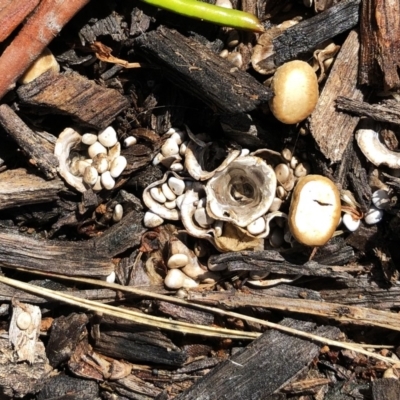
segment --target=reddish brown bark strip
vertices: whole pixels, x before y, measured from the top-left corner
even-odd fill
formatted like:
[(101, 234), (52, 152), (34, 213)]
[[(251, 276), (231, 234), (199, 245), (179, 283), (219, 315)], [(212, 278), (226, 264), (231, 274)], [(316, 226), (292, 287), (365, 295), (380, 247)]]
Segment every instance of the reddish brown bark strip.
[(18, 25), (22, 23), (25, 18), (32, 12), (39, 3), (40, 0), (2, 0), (0, 3), (0, 42), (4, 41), (14, 30)]
[(360, 58), (359, 83), (386, 90), (396, 90), (400, 88), (400, 76), (399, 72), (400, 66), (400, 0), (364, 0), (362, 3), (362, 9), (360, 29), (361, 47)]
[(25, 71), (34, 60), (40, 55), (43, 50), (61, 30), (66, 24), (81, 8), (87, 4), (90, 0), (42, 0), (35, 12), (30, 18), (10, 45), (6, 49), (0, 58), (0, 99), (8, 91), (12, 89), (16, 81)]

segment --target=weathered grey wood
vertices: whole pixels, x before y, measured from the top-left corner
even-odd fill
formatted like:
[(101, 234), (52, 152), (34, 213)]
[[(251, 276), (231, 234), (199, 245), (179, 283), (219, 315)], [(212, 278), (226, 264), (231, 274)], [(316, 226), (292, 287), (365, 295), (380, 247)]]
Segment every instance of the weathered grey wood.
[(400, 383), (398, 379), (388, 378), (384, 378), (382, 379), (378, 379), (373, 381), (372, 386), (372, 396), (373, 400), (392, 400), (400, 398)]
[(53, 370), (46, 357), (45, 348), (42, 342), (38, 340), (35, 345), (34, 358), (33, 363), (20, 362), (15, 358), (13, 348), (7, 337), (3, 334), (0, 338), (0, 392), (3, 398), (22, 398), (30, 394), (38, 392), (42, 387)]
[(336, 102), (338, 109), (347, 112), (352, 113), (359, 116), (366, 116), (378, 121), (400, 125), (400, 107), (397, 101), (393, 101), (382, 104), (376, 104), (372, 105), (366, 102), (361, 101), (340, 96), (336, 100)]
[(129, 105), (128, 100), (117, 91), (113, 89), (105, 88), (74, 72), (68, 72), (61, 74), (54, 74), (44, 73), (33, 81), (20, 87), (17, 91), (21, 104), (27, 106), (34, 106), (36, 110), (39, 107), (41, 112), (48, 112), (56, 114), (65, 114), (74, 118), (79, 124), (97, 129), (103, 129), (109, 125), (121, 111), (125, 110)]
[[(269, 330), (242, 350), (235, 354), (229, 359), (219, 364), (208, 374), (194, 383), (194, 385), (175, 398), (175, 400), (197, 400), (201, 399), (216, 400), (241, 400), (245, 399), (260, 400), (269, 399), (274, 392), (289, 382), (305, 369), (319, 353), (319, 346), (311, 342), (273, 330)], [(339, 334), (339, 329), (331, 327), (320, 327), (316, 329), (315, 324), (290, 320), (286, 320), (282, 323), (286, 326), (324, 336), (335, 337)]]
[(275, 65), (278, 66), (289, 60), (295, 59), (302, 55), (315, 49), (317, 45), (342, 33), (354, 27), (358, 24), (359, 16), (359, 7), (361, 0), (345, 0), (317, 15), (291, 27), (286, 30), (273, 41), (275, 56)]
[(192, 301), (220, 306), (230, 309), (247, 306), (278, 310), (300, 314), (320, 316), (330, 318), (338, 321), (355, 324), (382, 327), (396, 331), (400, 331), (400, 315), (392, 312), (360, 307), (346, 305), (339, 303), (331, 303), (299, 298), (297, 299), (269, 296), (263, 293), (262, 295), (250, 295), (245, 293), (215, 292), (202, 293), (190, 292), (187, 298)]
[(135, 46), (138, 53), (143, 55), (154, 65), (162, 69), (166, 77), (183, 90), (203, 101), (215, 111), (227, 114), (233, 114), (252, 111), (269, 100), (272, 96), (271, 91), (246, 72), (237, 69), (228, 61), (220, 57), (198, 41), (184, 36), (163, 26), (156, 30), (142, 35), (135, 40)]
[(310, 117), (310, 129), (311, 133), (324, 156), (332, 162), (338, 162), (342, 159), (342, 155), (353, 135), (354, 130), (359, 120), (359, 117), (344, 113), (336, 110), (336, 97), (343, 96), (358, 100), (363, 100), (363, 93), (357, 87), (358, 63), (358, 56), (359, 46), (358, 35), (356, 31), (351, 31), (341, 48), (334, 63), (319, 99), (315, 109)]
[(110, 258), (99, 252), (96, 248), (92, 240), (79, 242), (39, 240), (25, 235), (19, 234), (11, 230), (3, 229), (0, 232), (0, 266), (4, 265), (11, 268), (16, 268), (20, 267), (30, 269), (35, 269), (41, 271), (52, 272), (67, 275), (77, 275), (95, 277), (106, 277), (113, 271), (115, 267)]
[(103, 323), (100, 337), (96, 342), (94, 347), (97, 352), (104, 354), (117, 359), (121, 358), (131, 362), (152, 363), (173, 366), (182, 366), (185, 362), (187, 358), (187, 354), (176, 346), (165, 336), (160, 332), (146, 328), (142, 326), (136, 326), (130, 322), (130, 332), (122, 331), (118, 324), (107, 328)]
[(319, 292), (323, 300), (327, 302), (338, 303), (345, 305), (349, 305), (372, 308), (379, 310), (385, 310), (398, 309), (400, 306), (400, 283), (394, 282), (389, 285), (383, 281), (371, 281), (369, 277), (365, 276), (366, 277), (360, 277), (356, 280), (350, 281), (345, 280), (342, 282), (346, 287), (339, 289), (334, 289), (324, 288)]
[(37, 400), (46, 400), (55, 398), (69, 400), (89, 400), (87, 399), (96, 400), (100, 400), (99, 393), (99, 386), (97, 382), (90, 380), (68, 376), (61, 373), (60, 374), (56, 374), (44, 382), (45, 384), (43, 388), (37, 396)]
[(81, 313), (72, 313), (67, 316), (60, 316), (53, 321), (50, 333), (50, 337), (47, 345), (46, 352), (50, 364), (53, 368), (57, 368), (60, 364), (68, 361), (74, 351), (79, 341), (83, 335), (87, 335), (86, 325), (88, 324), (89, 320), (88, 315)]
[(142, 224), (144, 214), (145, 213), (133, 210), (125, 216), (119, 223), (112, 226), (102, 235), (93, 239), (93, 244), (96, 251), (106, 257), (112, 257), (123, 252), (128, 249), (139, 245), (143, 234), (146, 230)]
[(30, 163), (37, 166), (49, 180), (55, 178), (57, 174), (58, 160), (51, 151), (42, 144), (42, 139), (35, 134), (11, 108), (6, 104), (2, 104), (0, 107), (0, 124), (7, 132), (27, 154), (30, 159)]
[(210, 325), (214, 323), (214, 318), (213, 314), (208, 312), (194, 309), (174, 304), (164, 301), (157, 301), (158, 311), (174, 319), (195, 324), (204, 325)]
[(313, 261), (295, 264), (285, 259), (284, 255), (276, 251), (264, 250), (266, 251), (254, 251), (232, 252), (214, 255), (209, 258), (208, 265), (216, 266), (217, 265), (225, 265), (228, 271), (267, 271), (272, 273), (281, 274), (298, 275), (354, 279), (351, 275), (347, 273), (347, 270), (354, 271), (354, 267), (346, 268), (348, 267), (333, 266), (323, 265)]
[(27, 205), (50, 202), (58, 199), (58, 193), (63, 190), (67, 189), (61, 179), (56, 178), (49, 181), (23, 168), (18, 168), (20, 169), (8, 170), (0, 173), (0, 210), (15, 207), (19, 207)]

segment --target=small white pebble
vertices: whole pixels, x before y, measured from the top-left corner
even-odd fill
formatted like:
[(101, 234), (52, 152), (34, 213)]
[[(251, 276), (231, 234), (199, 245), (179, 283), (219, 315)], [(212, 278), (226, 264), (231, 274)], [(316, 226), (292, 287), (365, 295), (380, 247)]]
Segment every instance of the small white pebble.
[(86, 134), (83, 134), (81, 139), (82, 143), (83, 143), (89, 146), (95, 143), (97, 140), (98, 139), (96, 134), (88, 133), (84, 133)]
[(116, 278), (116, 274), (114, 271), (112, 272), (106, 277), (105, 281), (108, 283), (115, 283)]
[(91, 158), (93, 159), (96, 155), (102, 153), (107, 154), (107, 149), (99, 142), (95, 142), (95, 143), (91, 145), (88, 149), (88, 153), (90, 157)]
[(172, 201), (176, 199), (176, 195), (173, 193), (168, 184), (169, 183), (163, 183), (161, 187), (163, 193), (167, 200)]
[(387, 191), (382, 189), (380, 189), (375, 191), (372, 195), (372, 202), (376, 208), (384, 210), (390, 207), (390, 199), (389, 195)]
[(216, 237), (220, 237), (222, 235), (223, 231), (223, 221), (221, 221), (217, 220), (214, 225), (214, 232)]
[(367, 224), (371, 225), (380, 222), (383, 216), (384, 211), (376, 208), (377, 207), (371, 207), (365, 215), (364, 219)]
[(93, 186), (96, 182), (98, 177), (98, 173), (96, 169), (94, 167), (90, 166), (88, 166), (87, 168), (86, 166), (83, 176), (83, 181), (89, 185)]
[(174, 156), (179, 154), (179, 147), (175, 140), (170, 138), (168, 138), (162, 146), (161, 149), (161, 154), (165, 157), (169, 157)]
[(247, 228), (248, 232), (253, 235), (258, 235), (265, 231), (266, 225), (266, 223), (263, 217), (260, 217), (248, 225)]
[(203, 228), (207, 228), (211, 226), (214, 222), (215, 220), (207, 214), (206, 209), (202, 207), (203, 208), (198, 208), (196, 209), (194, 214), (194, 218), (198, 225)]
[(121, 150), (121, 145), (118, 141), (115, 145), (108, 150), (108, 158), (110, 162), (110, 163), (116, 158), (120, 156)]
[(172, 128), (169, 128), (167, 132), (166, 131), (165, 135), (171, 135), (176, 132), (176, 128), (170, 127)]
[(110, 173), (110, 171), (107, 171), (102, 174), (101, 175), (101, 183), (104, 189), (109, 190), (111, 190), (115, 185), (115, 181), (112, 177)]
[(179, 155), (184, 156), (187, 149), (188, 141), (186, 141), (182, 143), (179, 148)]
[(181, 209), (181, 205), (182, 207), (183, 200), (185, 196), (184, 194), (181, 195), (176, 198), (176, 204), (178, 209)]
[(181, 179), (179, 179), (173, 176), (171, 176), (168, 180), (168, 185), (172, 191), (176, 196), (178, 196), (184, 193), (185, 187), (185, 182)]
[(183, 254), (174, 254), (168, 259), (167, 264), (168, 268), (172, 269), (176, 268), (180, 268), (183, 267), (189, 263), (189, 259), (187, 255)]
[(244, 157), (250, 154), (250, 150), (246, 148), (245, 148), (241, 150), (240, 156), (243, 157)]
[(137, 143), (137, 139), (133, 136), (128, 136), (130, 137), (126, 137), (123, 142), (124, 147), (127, 148), (136, 144)]
[(31, 315), (27, 312), (23, 311), (18, 316), (16, 320), (16, 324), (19, 329), (22, 330), (26, 330), (30, 325), (32, 321), (32, 319)]
[(171, 171), (176, 172), (182, 172), (184, 168), (182, 164), (180, 163), (174, 162), (176, 163), (171, 164), (170, 169)]
[(166, 287), (170, 288), (171, 289), (179, 289), (183, 287), (189, 288), (193, 288), (198, 286), (198, 283), (184, 274), (180, 269), (170, 269), (167, 274), (164, 281)]
[(154, 187), (149, 190), (149, 192), (150, 194), (153, 199), (161, 204), (166, 202), (167, 200), (160, 187)]
[(118, 139), (117, 134), (115, 130), (112, 126), (110, 126), (99, 132), (98, 137), (98, 141), (104, 146), (108, 148), (113, 146), (117, 143)]
[(123, 208), (121, 204), (117, 204), (114, 208), (113, 213), (113, 217), (112, 217), (114, 222), (120, 222), (123, 216)]
[(123, 156), (118, 156), (111, 162), (110, 169), (110, 173), (113, 178), (115, 178), (119, 177), (126, 167), (127, 165), (127, 161), (125, 157)]
[(84, 173), (86, 168), (92, 164), (92, 159), (88, 159), (84, 160), (79, 160), (77, 163), (77, 167), (79, 176), (83, 176)]
[(171, 200), (173, 201), (168, 201), (164, 203), (164, 206), (169, 209), (175, 209), (177, 205), (176, 202), (176, 200)]
[(356, 231), (359, 227), (360, 225), (360, 221), (359, 219), (355, 220), (351, 215), (352, 214), (345, 213), (342, 217), (342, 222), (345, 227), (350, 231), (352, 232)]
[(269, 212), (272, 212), (277, 211), (281, 208), (283, 201), (277, 197), (275, 197), (270, 207)]
[(144, 221), (143, 219), (144, 226), (148, 228), (152, 228), (160, 226), (162, 223), (163, 225), (164, 220), (156, 214), (153, 213), (149, 211), (147, 211), (144, 216)]
[(184, 137), (183, 132), (181, 132), (181, 134), (178, 132), (173, 133), (170, 137), (173, 140), (179, 145), (182, 144)]
[(103, 153), (100, 153), (93, 158), (92, 167), (94, 167), (97, 171), (97, 172), (101, 174), (109, 169), (109, 161), (107, 155)]
[(97, 179), (96, 183), (92, 186), (92, 190), (95, 192), (101, 191), (103, 188), (101, 184), (101, 179), (100, 175)]
[(159, 165), (161, 162), (165, 157), (160, 153), (159, 153), (153, 158), (152, 163), (152, 165), (155, 166)]

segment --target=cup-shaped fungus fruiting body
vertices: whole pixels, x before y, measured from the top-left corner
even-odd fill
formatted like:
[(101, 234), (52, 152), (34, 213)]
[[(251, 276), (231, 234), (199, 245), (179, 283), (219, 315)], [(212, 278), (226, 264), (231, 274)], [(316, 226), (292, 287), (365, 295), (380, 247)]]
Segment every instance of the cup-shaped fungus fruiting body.
[(276, 70), (272, 81), (271, 88), (274, 92), (274, 96), (270, 101), (270, 110), (277, 119), (283, 123), (288, 124), (295, 124), (300, 122), (309, 116), (315, 108), (318, 100), (319, 94), (317, 77), (312, 67), (304, 61), (294, 60), (283, 65)]
[(308, 246), (322, 246), (327, 243), (333, 235), (341, 217), (341, 207), (340, 194), (333, 182), (324, 176), (316, 175), (309, 175), (299, 180), (293, 192), (289, 213), (289, 228), (294, 238), (299, 242)]

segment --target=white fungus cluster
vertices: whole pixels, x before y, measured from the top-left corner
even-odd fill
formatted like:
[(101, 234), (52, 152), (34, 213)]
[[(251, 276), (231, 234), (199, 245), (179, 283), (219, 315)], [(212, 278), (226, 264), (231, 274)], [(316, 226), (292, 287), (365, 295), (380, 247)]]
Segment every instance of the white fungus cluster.
[(122, 173), (127, 165), (127, 161), (125, 157), (121, 155), (121, 145), (118, 140), (117, 134), (113, 127), (109, 126), (98, 133), (85, 133), (82, 135), (70, 128), (65, 129), (60, 135), (56, 142), (55, 149), (55, 154), (59, 161), (59, 171), (66, 181), (82, 193), (90, 187), (95, 191), (99, 191), (103, 189), (110, 190), (115, 187), (115, 181)]
[(207, 240), (220, 249), (219, 239), (223, 234), (227, 225), (235, 227), (237, 236), (245, 235), (254, 239), (268, 238), (272, 246), (280, 247), (284, 240), (287, 215), (279, 210), (284, 202), (288, 199), (297, 179), (308, 174), (310, 165), (295, 157), (288, 148), (281, 153), (265, 149), (258, 150), (252, 154), (248, 149), (220, 149), (225, 157), (219, 166), (212, 171), (207, 155), (211, 149), (218, 153), (219, 145), (214, 142), (204, 142), (204, 136), (171, 128), (166, 134), (167, 138), (153, 161), (153, 165), (162, 164), (168, 170), (162, 179), (149, 185), (144, 191), (143, 200), (149, 211), (145, 213), (144, 222), (146, 227), (153, 228), (160, 225), (166, 220), (180, 220), (188, 234), (194, 237)]

